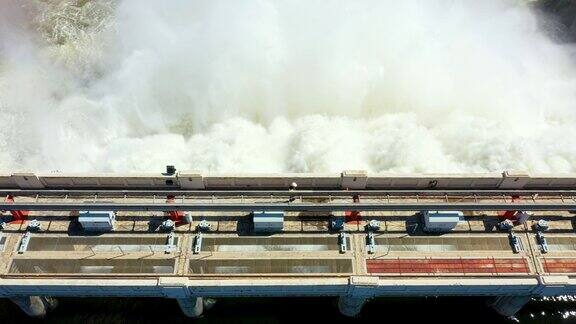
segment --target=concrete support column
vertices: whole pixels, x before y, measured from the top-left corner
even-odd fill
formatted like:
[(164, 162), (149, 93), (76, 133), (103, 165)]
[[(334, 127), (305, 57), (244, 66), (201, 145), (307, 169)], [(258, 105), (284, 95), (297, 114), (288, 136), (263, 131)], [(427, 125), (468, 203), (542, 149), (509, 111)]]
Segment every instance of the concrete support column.
[(515, 315), (521, 308), (529, 302), (531, 296), (501, 296), (495, 298), (489, 305), (499, 314), (507, 317), (511, 317)]
[(176, 299), (181, 309), (185, 316), (193, 318), (196, 318), (201, 316), (203, 312), (204, 307), (203, 298), (201, 297), (192, 297), (188, 298), (178, 298)]
[(350, 317), (354, 317), (359, 315), (363, 307), (367, 300), (366, 298), (362, 298), (345, 296), (340, 296), (338, 300), (338, 308), (341, 314)]
[(9, 299), (20, 307), (26, 314), (32, 317), (42, 317), (46, 316), (47, 311), (52, 310), (57, 307), (58, 303), (56, 299), (51, 297), (37, 296), (24, 296), (20, 297), (13, 297)]

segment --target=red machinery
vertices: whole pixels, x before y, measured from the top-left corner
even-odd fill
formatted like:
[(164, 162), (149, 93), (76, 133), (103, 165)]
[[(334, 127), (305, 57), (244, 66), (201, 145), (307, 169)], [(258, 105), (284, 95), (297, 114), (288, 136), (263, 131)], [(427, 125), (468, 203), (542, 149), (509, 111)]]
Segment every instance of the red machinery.
[[(498, 212), (499, 219), (502, 221), (505, 220), (510, 220), (515, 224), (520, 224), (525, 222), (529, 216), (528, 214), (522, 211), (514, 210), (509, 210), (505, 211), (502, 211)], [(516, 203), (521, 202), (521, 198), (518, 196), (512, 196), (512, 203)]]
[[(168, 211), (167, 213), (169, 218), (176, 224), (176, 226), (180, 225), (184, 223), (184, 219), (185, 213), (182, 211)], [(174, 203), (175, 201), (175, 196), (173, 195), (168, 195), (167, 198), (166, 203)]]
[[(10, 223), (16, 223), (20, 224), (27, 220), (29, 213), (29, 211), (23, 210), (11, 210), (10, 212), (12, 216), (12, 221), (11, 219)], [(10, 203), (14, 203), (14, 197), (11, 195), (7, 195), (5, 199), (5, 202)]]
[[(353, 222), (354, 222), (358, 223), (361, 219), (361, 215), (359, 211), (345, 211), (345, 219), (346, 223)], [(359, 195), (354, 195), (353, 197), (353, 201), (354, 203), (358, 203), (360, 202)]]

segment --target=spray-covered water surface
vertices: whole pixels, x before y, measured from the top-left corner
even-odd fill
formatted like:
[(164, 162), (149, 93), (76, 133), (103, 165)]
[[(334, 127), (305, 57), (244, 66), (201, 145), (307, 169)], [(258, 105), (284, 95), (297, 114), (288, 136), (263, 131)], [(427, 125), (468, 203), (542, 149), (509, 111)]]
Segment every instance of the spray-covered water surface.
[(7, 0), (0, 3), (0, 170), (81, 171), (155, 171), (170, 163), (184, 169), (217, 171), (316, 172), (364, 169), (374, 172), (474, 172), (519, 169), (538, 172), (576, 172), (576, 68), (573, 45), (556, 42), (524, 0), (455, 1), (317, 0), (156, 1), (134, 0), (41, 0), (27, 1)]

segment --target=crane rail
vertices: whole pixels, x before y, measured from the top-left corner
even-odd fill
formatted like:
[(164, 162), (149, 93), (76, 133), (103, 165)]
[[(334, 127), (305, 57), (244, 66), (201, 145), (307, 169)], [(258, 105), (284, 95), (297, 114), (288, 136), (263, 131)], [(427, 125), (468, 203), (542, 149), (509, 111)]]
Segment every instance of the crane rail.
[(0, 210), (59, 211), (91, 210), (106, 211), (211, 211), (248, 212), (257, 210), (268, 211), (282, 210), (287, 211), (347, 211), (351, 210), (360, 211), (406, 211), (439, 210), (482, 211), (516, 210), (531, 211), (567, 211), (576, 210), (576, 202), (566, 203), (481, 203), (461, 202), (447, 203), (325, 203), (265, 203), (259, 202), (251, 203), (247, 202), (243, 203), (180, 203), (176, 202), (172, 203), (93, 203), (89, 202), (81, 203), (56, 203), (44, 202), (40, 203), (26, 202), (16, 203), (0, 203)]
[(226, 197), (245, 196), (249, 197), (262, 196), (321, 196), (350, 197), (355, 195), (364, 196), (423, 196), (467, 196), (471, 195), (482, 196), (547, 196), (576, 196), (576, 190), (119, 190), (61, 189), (0, 189), (0, 196), (12, 195), (15, 196), (34, 196), (38, 195), (50, 197), (65, 196), (63, 195), (74, 196), (96, 195), (113, 197), (118, 196), (156, 196), (166, 195), (200, 197), (209, 196), (222, 196)]

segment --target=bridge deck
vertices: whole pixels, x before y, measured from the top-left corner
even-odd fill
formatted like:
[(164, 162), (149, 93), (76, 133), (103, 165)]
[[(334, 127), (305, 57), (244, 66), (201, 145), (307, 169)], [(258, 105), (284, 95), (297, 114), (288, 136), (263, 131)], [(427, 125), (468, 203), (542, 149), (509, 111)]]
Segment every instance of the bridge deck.
[[(70, 286), (89, 285), (91, 279), (118, 285), (115, 292), (107, 288), (90, 294), (123, 294), (121, 287), (136, 286), (129, 294), (158, 295), (174, 294), (166, 287), (167, 277), (192, 290), (185, 294), (199, 294), (203, 285), (215, 295), (260, 295), (275, 294), (262, 287), (282, 287), (287, 295), (342, 294), (342, 285), (350, 286), (353, 280), (367, 280), (367, 295), (404, 294), (409, 292), (389, 284), (401, 280), (411, 280), (401, 287), (421, 286), (421, 294), (506, 294), (526, 290), (535, 291), (540, 284), (536, 278), (561, 275), (569, 280), (576, 275), (576, 240), (572, 211), (576, 209), (576, 192), (569, 190), (440, 190), (400, 190), (246, 191), (102, 190), (3, 189), (0, 194), (13, 196), (14, 202), (1, 202), (0, 210), (30, 210), (29, 219), (38, 219), (42, 225), (42, 231), (31, 234), (25, 249), (22, 244), (28, 222), (6, 224), (0, 236), (0, 295), (20, 294), (29, 289), (26, 282), (37, 280), (37, 289), (58, 295), (80, 294), (67, 288), (49, 284), (68, 280)], [(420, 230), (418, 211), (431, 209), (463, 210), (465, 218), (452, 232), (441, 235), (424, 233)], [(76, 220), (77, 210), (105, 209), (118, 210), (115, 232), (96, 235), (83, 232)], [(283, 233), (256, 235), (251, 231), (249, 210), (276, 209), (286, 211)], [(528, 223), (515, 226), (522, 250), (514, 253), (506, 234), (496, 230), (499, 212), (507, 210), (534, 210)], [(191, 210), (192, 223), (177, 227), (174, 232), (174, 246), (167, 249), (168, 233), (162, 233), (158, 226), (169, 210)], [(328, 223), (331, 216), (344, 216), (346, 211), (360, 211), (361, 221), (345, 223), (346, 251), (341, 251), (337, 233), (330, 232)], [(539, 219), (547, 220), (551, 229), (545, 234), (549, 244), (549, 253), (542, 254), (531, 226)], [(374, 253), (370, 253), (364, 226), (371, 220), (381, 221), (381, 229), (375, 232)], [(203, 234), (200, 253), (194, 253), (193, 246), (198, 234), (195, 227), (203, 220), (211, 224), (212, 231)], [(248, 280), (250, 288), (233, 291), (239, 280)], [(175, 195), (175, 202), (166, 202), (166, 195)], [(454, 291), (454, 285), (471, 287)], [(311, 285), (307, 278), (315, 278), (317, 285)]]

